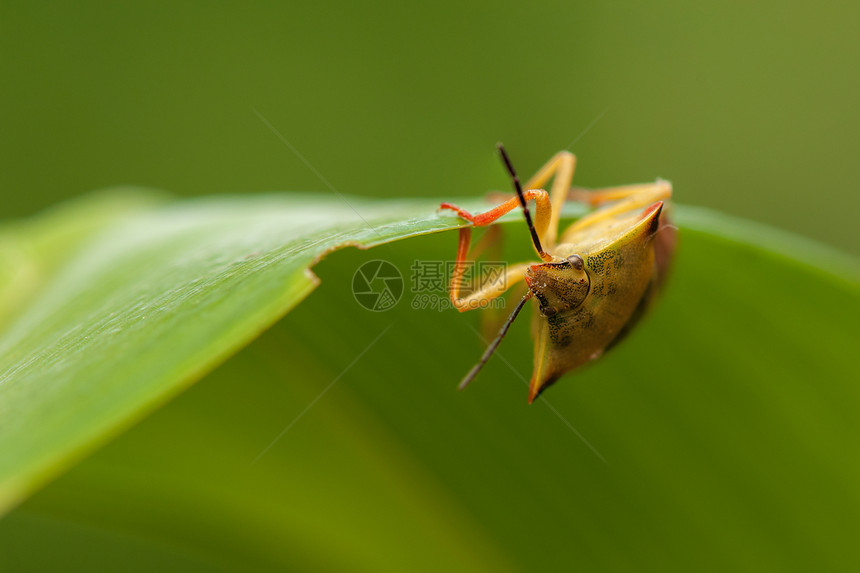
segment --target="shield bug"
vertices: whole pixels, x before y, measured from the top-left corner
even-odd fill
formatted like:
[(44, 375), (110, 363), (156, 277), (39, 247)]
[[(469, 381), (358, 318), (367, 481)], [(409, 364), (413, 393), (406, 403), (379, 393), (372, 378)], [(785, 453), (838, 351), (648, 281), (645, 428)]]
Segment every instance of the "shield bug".
[[(651, 304), (665, 279), (676, 244), (676, 228), (670, 224), (664, 211), (673, 191), (668, 181), (591, 190), (570, 187), (576, 164), (576, 157), (568, 151), (559, 152), (526, 183), (524, 190), (501, 143), (498, 148), (517, 194), (488, 212), (474, 215), (450, 203), (442, 203), (440, 209), (452, 210), (473, 225), (459, 229), (459, 244), (449, 292), (452, 304), (460, 311), (478, 308), (485, 302), (502, 295), (512, 286), (523, 280), (528, 289), (479, 361), (462, 380), (460, 388), (465, 388), (475, 377), (496, 349), (512, 323), (529, 299), (534, 299), (536, 308), (532, 323), (534, 343), (534, 366), (529, 389), (529, 403), (563, 374), (598, 358), (627, 334)], [(469, 261), (472, 227), (487, 226), (518, 206), (522, 209), (539, 261), (508, 265), (501, 280), (489, 281), (461, 297), (461, 283)], [(560, 236), (558, 232), (562, 207), (567, 200), (581, 201), (596, 209), (571, 224)], [(534, 199), (536, 207), (534, 220), (526, 203)], [(541, 188), (551, 179), (553, 183), (549, 193)]]

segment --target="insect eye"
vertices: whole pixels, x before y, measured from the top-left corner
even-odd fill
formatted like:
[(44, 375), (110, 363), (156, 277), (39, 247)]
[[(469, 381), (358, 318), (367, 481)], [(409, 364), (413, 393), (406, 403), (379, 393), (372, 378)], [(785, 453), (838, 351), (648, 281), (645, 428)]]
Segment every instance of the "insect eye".
[(541, 313), (546, 317), (550, 317), (555, 315), (559, 311), (554, 307), (542, 307), (541, 309)]
[(567, 259), (574, 269), (578, 270), (582, 270), (584, 266), (584, 262), (581, 256), (577, 254), (575, 254), (568, 257)]

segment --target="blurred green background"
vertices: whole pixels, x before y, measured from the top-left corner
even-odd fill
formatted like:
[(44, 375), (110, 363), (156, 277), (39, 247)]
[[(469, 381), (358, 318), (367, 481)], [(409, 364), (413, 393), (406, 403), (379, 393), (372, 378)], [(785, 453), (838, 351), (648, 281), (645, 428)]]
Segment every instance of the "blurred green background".
[[(319, 265), (323, 286), (263, 337), (204, 380), (28, 501), (0, 523), (0, 565), (10, 569), (241, 570), (555, 570), (856, 570), (860, 469), (854, 455), (858, 396), (850, 361), (857, 297), (825, 280), (809, 283), (824, 300), (807, 309), (791, 274), (753, 256), (746, 269), (762, 264), (761, 275), (709, 277), (751, 253), (687, 237), (673, 284), (658, 313), (605, 361), (546, 394), (555, 409), (525, 405), (526, 389), (501, 361), (490, 363), (484, 382), (459, 395), (452, 388), (482, 350), (470, 328), (477, 317), (411, 311), (402, 304), (390, 314), (371, 314), (357, 307), (348, 288), (355, 268), (368, 259), (387, 257), (405, 272), (414, 257), (450, 258), (455, 238), (444, 234), (365, 252), (338, 252)], [(179, 195), (301, 190), (395, 197), (476, 195), (509, 185), (492, 146), (503, 140), (523, 175), (572, 142), (580, 160), (577, 183), (592, 186), (670, 178), (680, 203), (704, 205), (779, 226), (858, 255), (857, 133), (860, 126), (860, 6), (843, 3), (684, 3), (676, 1), (645, 3), (223, 3), (3, 3), (0, 7), (0, 185), (3, 217), (21, 216), (94, 189), (128, 183), (161, 188)], [(527, 327), (519, 323), (505, 343), (504, 356), (527, 376), (531, 353)], [(306, 415), (302, 413), (380, 332), (390, 330)], [(256, 465), (249, 462), (299, 414), (300, 423)], [(520, 228), (510, 234), (508, 255), (529, 251)], [(611, 463), (606, 466), (566, 425), (580, 430)], [(259, 115), (276, 128), (328, 184), (273, 133)], [(807, 327), (817, 334), (811, 342), (796, 335)], [(824, 371), (811, 356), (831, 356)], [(830, 339), (816, 320), (842, 334)], [(691, 299), (705, 315), (689, 315)]]
[(29, 214), (60, 199), (103, 187), (129, 183), (162, 188), (181, 195), (286, 190), (329, 190), (255, 115), (256, 108), (339, 192), (386, 196), (462, 196), (508, 186), (492, 145), (504, 140), (521, 172), (530, 172), (602, 117), (572, 148), (581, 158), (577, 183), (595, 186), (666, 178), (674, 181), (678, 202), (707, 205), (806, 234), (853, 253), (860, 253), (857, 140), (860, 124), (860, 36), (856, 33), (860, 5), (843, 2), (666, 2), (495, 2), (491, 3), (305, 2), (221, 3), (3, 2), (0, 6), (0, 185), (3, 217)]

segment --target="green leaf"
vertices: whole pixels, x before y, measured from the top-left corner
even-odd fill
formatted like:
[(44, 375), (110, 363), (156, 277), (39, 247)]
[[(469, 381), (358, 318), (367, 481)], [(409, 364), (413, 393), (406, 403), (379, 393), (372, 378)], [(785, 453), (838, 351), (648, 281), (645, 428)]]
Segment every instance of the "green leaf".
[[(0, 522), (0, 539), (10, 564), (30, 563), (45, 543), (65, 549), (35, 557), (47, 569), (63, 565), (215, 570), (247, 567), (312, 570), (533, 570), (559, 567), (610, 570), (724, 570), (753, 565), (775, 569), (846, 568), (859, 562), (852, 529), (860, 509), (860, 466), (851, 452), (859, 429), (856, 350), (859, 291), (855, 262), (793, 236), (688, 207), (677, 211), (682, 239), (670, 287), (654, 313), (630, 338), (594, 366), (564, 378), (533, 407), (525, 404), (531, 350), (527, 324), (516, 324), (486, 372), (463, 394), (453, 388), (483, 349), (472, 316), (411, 309), (411, 292), (391, 312), (371, 313), (356, 305), (350, 289), (353, 273), (364, 260), (389, 259), (406, 275), (414, 259), (450, 260), (456, 241), (451, 233), (396, 243), (365, 253), (353, 250), (331, 255), (316, 267), (323, 288), (207, 379), (78, 466)], [(0, 496), (8, 508), (251, 341), (305, 297), (317, 284), (305, 270), (321, 255), (346, 244), (369, 245), (458, 227), (458, 218), (435, 215), (436, 200), (390, 202), (295, 195), (171, 202), (134, 199), (110, 221), (100, 218), (71, 240), (38, 247), (38, 222), (6, 230), (1, 253), (37, 253), (28, 288), (18, 279), (5, 281), (4, 293), (19, 293), (0, 342)], [(53, 229), (99, 211), (104, 197), (54, 215)], [(511, 258), (529, 253), (526, 243), (507, 250)]]
[(317, 283), (307, 269), (326, 252), (348, 245), (365, 246), (462, 225), (456, 217), (436, 217), (437, 201), (407, 201), (372, 204), (354, 198), (347, 203), (336, 198), (294, 195), (170, 202), (156, 206), (134, 194), (94, 199), (25, 226), (15, 225), (3, 237), (4, 268), (9, 271), (3, 289), (7, 315), (13, 315), (0, 340), (0, 508), (7, 508), (69, 463), (180, 390), (258, 335), (307, 295)]

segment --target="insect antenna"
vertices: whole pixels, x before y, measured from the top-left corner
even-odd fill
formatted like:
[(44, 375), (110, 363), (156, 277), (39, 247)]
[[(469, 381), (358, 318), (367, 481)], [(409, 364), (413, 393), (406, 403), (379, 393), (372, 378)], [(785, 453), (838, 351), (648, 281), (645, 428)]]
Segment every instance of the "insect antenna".
[(517, 305), (508, 318), (493, 341), (490, 344), (482, 356), (479, 362), (468, 372), (459, 385), (459, 389), (462, 390), (471, 383), (495, 351), (506, 334), (515, 319), (525, 304), (533, 295), (530, 290)]
[(524, 213), (525, 220), (529, 229), (534, 246), (541, 258), (545, 258), (546, 254), (543, 249), (538, 235), (533, 223), (526, 201), (520, 181), (506, 152), (502, 144), (500, 142), (497, 147), (508, 171), (513, 181), (518, 198)]

